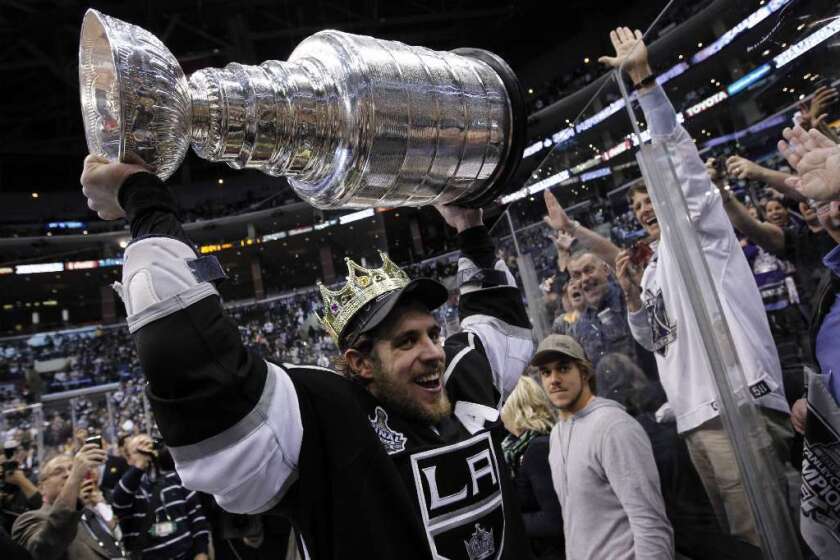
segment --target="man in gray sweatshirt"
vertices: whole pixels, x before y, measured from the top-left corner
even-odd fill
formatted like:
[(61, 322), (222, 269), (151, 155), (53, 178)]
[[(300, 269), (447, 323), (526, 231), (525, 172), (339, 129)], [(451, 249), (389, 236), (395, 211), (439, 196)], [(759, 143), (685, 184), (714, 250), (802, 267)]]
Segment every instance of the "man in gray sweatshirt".
[(553, 334), (541, 342), (531, 363), (538, 368), (543, 386), (552, 402), (560, 411), (561, 419), (551, 432), (549, 460), (554, 487), (562, 508), (567, 558), (571, 560), (672, 560), (674, 556), (673, 531), (667, 518), (658, 475), (649, 439), (641, 426), (617, 402), (596, 397), (594, 372), (580, 345), (570, 336)]

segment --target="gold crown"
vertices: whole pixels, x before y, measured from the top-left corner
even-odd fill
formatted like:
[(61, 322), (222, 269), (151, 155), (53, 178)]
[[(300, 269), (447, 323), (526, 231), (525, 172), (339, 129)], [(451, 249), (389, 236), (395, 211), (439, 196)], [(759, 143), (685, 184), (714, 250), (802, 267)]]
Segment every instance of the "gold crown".
[(388, 257), (384, 252), (378, 251), (383, 264), (381, 268), (370, 269), (360, 266), (348, 257), (344, 258), (348, 269), (346, 286), (337, 291), (332, 291), (319, 282), (318, 286), (323, 300), (324, 314), (318, 317), (323, 328), (327, 331), (337, 344), (344, 329), (356, 313), (366, 304), (384, 293), (405, 287), (410, 281), (408, 275), (394, 263)]

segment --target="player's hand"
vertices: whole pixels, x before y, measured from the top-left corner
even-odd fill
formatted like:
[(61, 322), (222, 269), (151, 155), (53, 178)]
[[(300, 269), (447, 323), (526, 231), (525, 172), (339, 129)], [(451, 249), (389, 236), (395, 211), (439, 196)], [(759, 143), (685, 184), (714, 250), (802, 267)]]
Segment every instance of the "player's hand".
[(454, 228), (459, 233), (473, 227), (483, 225), (483, 211), (480, 209), (468, 208), (451, 205), (445, 205), (441, 204), (434, 206), (449, 226)]
[(144, 166), (137, 163), (110, 162), (106, 159), (96, 155), (89, 155), (85, 158), (83, 170), (80, 180), (83, 194), (87, 199), (89, 208), (98, 214), (102, 220), (115, 220), (126, 216), (125, 212), (119, 204), (118, 199), (119, 190), (126, 178), (135, 173), (148, 171)]

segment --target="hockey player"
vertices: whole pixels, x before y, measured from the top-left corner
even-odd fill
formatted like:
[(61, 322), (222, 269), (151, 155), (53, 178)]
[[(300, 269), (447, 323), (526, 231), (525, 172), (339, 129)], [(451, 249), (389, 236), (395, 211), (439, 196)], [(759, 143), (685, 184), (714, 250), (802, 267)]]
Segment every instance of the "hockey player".
[(529, 558), (528, 547), (499, 447), (503, 432), (497, 411), (504, 395), (514, 387), (533, 350), (530, 324), (512, 276), (503, 263), (495, 261), (493, 244), (478, 210), (441, 207), (443, 218), (457, 230), (462, 256), (459, 265), (461, 332), (439, 344), (440, 329), (431, 312), (447, 300), (447, 289), (431, 279), (410, 279), (383, 254), (383, 267), (370, 270), (349, 261), (347, 285), (335, 292), (322, 288), (324, 303), (322, 324), (336, 340), (344, 361), (343, 376), (322, 368), (268, 362), (246, 351), (235, 325), (226, 315), (214, 282), (225, 276), (215, 258), (199, 257), (177, 220), (174, 199), (167, 187), (140, 166), (87, 157), (81, 180), (90, 207), (104, 219), (129, 218), (133, 240), (126, 250), (121, 284), (115, 285), (126, 306), (128, 327), (136, 342), (156, 420), (186, 487), (213, 494), (222, 507), (237, 513), (277, 513), (289, 518), (299, 537), (303, 558), (506, 559)]

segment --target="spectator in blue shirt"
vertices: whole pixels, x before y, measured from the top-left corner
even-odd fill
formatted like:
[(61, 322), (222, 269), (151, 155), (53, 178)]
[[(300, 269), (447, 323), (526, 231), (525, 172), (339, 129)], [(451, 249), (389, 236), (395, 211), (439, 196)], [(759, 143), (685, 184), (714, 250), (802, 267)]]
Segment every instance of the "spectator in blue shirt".
[(131, 438), (126, 445), (131, 466), (114, 488), (113, 497), (113, 507), (118, 517), (125, 547), (134, 557), (146, 560), (208, 560), (209, 527), (197, 493), (184, 488), (172, 465), (166, 465), (161, 453), (155, 449), (151, 438), (144, 434)]

